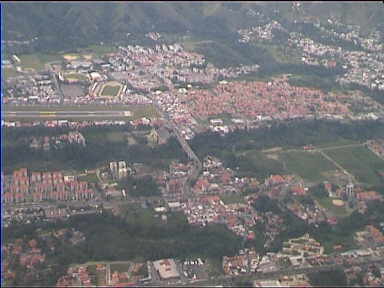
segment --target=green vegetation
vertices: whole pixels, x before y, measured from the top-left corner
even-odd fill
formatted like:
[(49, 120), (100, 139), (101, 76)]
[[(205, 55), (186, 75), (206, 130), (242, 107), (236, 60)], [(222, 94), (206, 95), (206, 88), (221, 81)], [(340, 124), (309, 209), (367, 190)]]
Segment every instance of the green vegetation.
[(255, 176), (261, 181), (272, 174), (283, 174), (285, 170), (282, 162), (274, 159), (268, 155), (256, 150), (251, 150), (237, 156), (234, 156), (226, 158), (226, 163), (232, 167), (236, 167), (236, 169), (240, 175), (249, 176)]
[(289, 64), (287, 63), (297, 64), (301, 63), (301, 55), (296, 51), (285, 46), (283, 46), (275, 44), (257, 43), (256, 46), (266, 49), (274, 59), (281, 63), (284, 63)]
[(120, 205), (121, 217), (124, 219), (130, 224), (135, 225), (135, 223), (139, 223), (144, 227), (148, 228), (155, 225), (161, 225), (162, 223), (159, 219), (154, 217), (155, 213), (152, 209), (146, 209), (141, 207), (137, 205), (130, 204)]
[[(291, 167), (284, 167), (280, 159), (275, 157), (280, 151), (269, 151), (261, 152), (261, 151), (278, 147), (284, 149), (297, 148), (301, 149), (305, 145), (311, 144), (315, 146), (331, 146), (341, 144), (345, 144), (362, 142), (384, 134), (384, 127), (380, 122), (374, 121), (367, 121), (347, 123), (342, 123), (335, 121), (318, 121), (293, 121), (282, 124), (276, 124), (269, 128), (263, 128), (250, 131), (238, 130), (223, 136), (217, 133), (208, 132), (196, 135), (190, 142), (193, 149), (201, 159), (209, 154), (218, 157), (224, 161), (225, 166), (229, 167), (241, 175), (246, 175), (256, 177), (262, 180), (272, 174), (280, 174), (292, 170), (310, 179), (314, 179), (315, 175), (319, 179), (324, 176), (315, 173), (324, 173), (328, 170), (336, 169), (331, 164), (319, 156), (321, 155), (311, 154), (303, 151), (286, 157), (290, 157)], [(295, 161), (295, 159), (301, 160), (318, 171), (305, 168)]]
[(106, 85), (103, 89), (101, 93), (101, 96), (117, 96), (118, 93), (121, 87), (119, 86), (114, 86)]
[(308, 274), (309, 279), (312, 285), (316, 287), (323, 287), (321, 286), (330, 287), (347, 286), (347, 279), (345, 274), (344, 271), (340, 269), (340, 270), (323, 271), (319, 272), (311, 273)]
[(160, 191), (159, 187), (157, 183), (153, 178), (152, 176), (145, 176), (141, 178), (126, 177), (128, 178), (121, 180), (120, 185), (119, 183), (120, 188), (125, 189), (131, 196), (136, 197), (141, 197), (158, 196), (160, 195)]
[(350, 215), (351, 214), (350, 211), (347, 210), (345, 206), (335, 206), (332, 202), (333, 199), (328, 197), (325, 197), (321, 198), (316, 198), (319, 204), (336, 217), (345, 217)]
[(291, 152), (284, 152), (280, 154), (281, 158), (286, 164), (286, 169), (296, 174), (309, 181), (315, 182), (324, 180), (325, 178), (321, 173), (332, 170), (336, 170), (336, 167), (319, 153), (315, 153), (303, 151), (304, 152)]
[(244, 203), (244, 199), (243, 195), (237, 194), (233, 194), (231, 195), (226, 195), (220, 196), (220, 198), (223, 202), (225, 204), (242, 203)]
[(98, 183), (98, 179), (95, 173), (91, 173), (93, 174), (88, 174), (85, 176), (81, 176), (77, 179), (79, 179), (79, 181), (84, 181), (92, 183)]
[(52, 136), (68, 133), (68, 128), (55, 128), (33, 127), (27, 128), (7, 129), (7, 139), (2, 147), (6, 163), (5, 172), (8, 173), (18, 168), (24, 167), (35, 170), (64, 170), (73, 169), (77, 170), (88, 169), (93, 169), (102, 165), (109, 161), (124, 160), (130, 162), (142, 163), (157, 168), (166, 168), (172, 160), (179, 159), (183, 161), (187, 158), (178, 142), (175, 138), (170, 138), (167, 144), (150, 147), (141, 143), (137, 137), (138, 144), (131, 145), (127, 145), (126, 141), (122, 142), (115, 142), (116, 139), (108, 139), (105, 135), (112, 132), (122, 133), (131, 131), (133, 128), (128, 125), (118, 127), (114, 126), (108, 127), (90, 127), (79, 130), (86, 139), (87, 143), (86, 147), (74, 144), (67, 145), (61, 150), (50, 151), (36, 150), (31, 149), (26, 141), (27, 137)]
[(117, 51), (117, 48), (113, 46), (107, 45), (91, 45), (85, 48), (81, 48), (80, 47), (79, 52), (88, 54), (92, 54), (96, 56), (100, 57), (104, 55), (109, 53), (113, 53)]
[[(25, 50), (58, 51), (66, 50), (71, 51), (81, 47), (85, 49), (101, 42), (106, 46), (115, 41), (124, 42), (135, 38), (135, 34), (142, 34), (153, 30), (153, 24), (160, 33), (177, 33), (181, 34), (190, 33), (221, 38), (231, 33), (235, 33), (237, 29), (259, 24), (264, 24), (262, 19), (246, 15), (247, 10), (251, 8), (281, 23), (295, 20), (299, 22), (310, 17), (318, 18), (325, 24), (330, 17), (335, 17), (340, 21), (350, 24), (359, 24), (365, 32), (375, 28), (379, 29), (383, 15), (380, 3), (339, 3), (335, 6), (322, 2), (310, 2), (301, 4), (303, 13), (295, 11), (289, 3), (252, 3), (248, 2), (240, 3), (163, 3), (159, 4), (149, 3), (128, 3), (102, 3), (92, 4), (84, 3), (80, 5), (69, 3), (34, 5), (27, 3), (7, 3), (5, 7), (7, 11), (5, 15), (5, 21), (7, 28), (4, 35), (5, 39), (31, 39), (35, 35), (39, 35), (39, 40), (33, 43), (33, 47)], [(58, 15), (62, 16), (59, 22), (55, 21)], [(127, 32), (131, 34), (127, 40)], [(309, 28), (306, 31), (314, 33)], [(275, 9), (279, 11), (277, 16)]]
[(138, 106), (133, 106), (130, 110), (133, 114), (133, 118), (135, 119), (139, 119), (143, 117), (150, 118), (156, 118), (160, 116), (156, 109), (154, 105), (136, 105)]
[(26, 68), (32, 68), (36, 70), (37, 71), (41, 71), (45, 70), (45, 66), (48, 62), (61, 61), (62, 59), (61, 55), (55, 54), (47, 54), (37, 53), (35, 54), (27, 54), (17, 56), (19, 57), (21, 61), (20, 66), (25, 69)]
[(331, 150), (327, 150), (326, 153), (331, 157), (338, 163), (357, 178), (357, 180), (363, 183), (371, 185), (378, 185), (383, 184), (383, 181), (377, 173), (379, 171), (384, 169), (384, 161), (378, 157), (366, 147), (346, 147), (348, 148), (343, 148)]
[[(76, 246), (63, 243), (55, 243), (55, 252), (50, 251), (44, 240), (39, 239), (39, 245), (47, 256), (46, 262), (56, 263), (43, 279), (44, 283), (38, 282), (42, 286), (51, 286), (55, 284), (58, 277), (65, 274), (68, 266), (73, 263), (80, 263), (100, 261), (126, 261), (139, 259), (143, 261), (167, 258), (185, 258), (195, 254), (200, 257), (213, 259), (221, 262), (222, 256), (227, 255), (231, 256), (236, 254), (241, 245), (241, 239), (222, 225), (212, 225), (202, 228), (191, 226), (178, 217), (169, 216), (167, 223), (146, 224), (141, 222), (143, 220), (132, 217), (130, 223), (108, 213), (104, 212), (103, 215), (85, 215), (72, 217), (64, 222), (32, 224), (16, 226), (5, 228), (5, 241), (10, 242), (20, 237), (28, 240), (33, 238), (37, 240), (37, 227), (50, 231), (65, 228), (73, 228), (84, 233), (87, 240)], [(29, 282), (29, 286), (34, 284)]]
[(124, 133), (118, 132), (111, 132), (106, 135), (106, 137), (108, 142), (126, 142), (126, 137)]
[(324, 144), (314, 146), (317, 148), (320, 149), (325, 149), (339, 146), (350, 145), (356, 145), (360, 144), (360, 142), (352, 140), (346, 139), (340, 138), (342, 139), (340, 139), (336, 141)]
[(325, 77), (321, 77), (316, 75), (308, 75), (302, 74), (300, 75), (293, 75), (289, 77), (288, 83), (293, 86), (306, 87), (310, 87), (328, 92), (339, 88), (339, 86), (333, 79)]
[(67, 73), (69, 74), (65, 74), (65, 78), (69, 79), (73, 79), (81, 81), (87, 81), (88, 79), (89, 78), (85, 75), (80, 73)]

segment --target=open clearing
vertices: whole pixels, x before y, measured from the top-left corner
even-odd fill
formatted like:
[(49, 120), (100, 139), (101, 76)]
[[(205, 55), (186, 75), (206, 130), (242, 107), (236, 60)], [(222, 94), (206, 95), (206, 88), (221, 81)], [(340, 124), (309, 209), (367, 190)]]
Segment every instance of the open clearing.
[(352, 213), (344, 206), (337, 206), (333, 204), (333, 199), (329, 197), (317, 198), (315, 197), (318, 203), (330, 213), (336, 217), (340, 218), (349, 216)]
[(67, 55), (63, 55), (63, 58), (66, 60), (70, 61), (75, 60), (79, 58), (79, 56), (74, 54), (65, 54)]
[(35, 54), (30, 54), (20, 55), (19, 57), (21, 61), (22, 62), (18, 64), (23, 68), (32, 68), (37, 71), (41, 71), (45, 70), (45, 64), (49, 62), (60, 61), (62, 60), (62, 56), (58, 54), (43, 54), (37, 53)]
[(232, 195), (224, 195), (220, 196), (220, 198), (223, 202), (223, 203), (227, 205), (227, 204), (240, 203), (244, 203), (244, 197), (242, 195), (238, 194), (234, 194)]
[(109, 142), (116, 143), (121, 142), (125, 142), (126, 140), (126, 134), (123, 132), (108, 132), (105, 136)]
[(95, 142), (106, 144), (111, 143), (118, 143), (125, 142), (127, 141), (126, 136), (126, 132), (120, 131), (112, 131), (101, 133), (97, 131), (88, 131), (85, 135), (86, 141)]
[(323, 174), (325, 172), (338, 169), (334, 165), (318, 153), (293, 151), (291, 152), (284, 152), (280, 154), (280, 159), (285, 162), (287, 170), (296, 174), (300, 176), (306, 180), (315, 182), (322, 181), (326, 179)]
[(342, 166), (349, 172), (355, 176), (359, 182), (370, 185), (380, 185), (384, 183), (384, 181), (377, 173), (377, 171), (384, 171), (384, 161), (378, 157), (366, 147), (361, 146), (359, 147), (348, 147), (336, 149), (331, 149), (326, 152), (329, 156)]
[(120, 86), (116, 86), (106, 85), (103, 89), (101, 93), (101, 96), (111, 96), (115, 97), (117, 96), (120, 89)]
[(92, 183), (97, 183), (98, 181), (98, 179), (95, 173), (91, 173), (93, 174), (89, 174), (85, 176), (80, 176), (79, 179), (80, 181), (84, 181)]
[(81, 73), (71, 72), (72, 73), (68, 73), (64, 74), (64, 78), (68, 79), (69, 80), (77, 80), (84, 81), (88, 80), (88, 79), (87, 75)]

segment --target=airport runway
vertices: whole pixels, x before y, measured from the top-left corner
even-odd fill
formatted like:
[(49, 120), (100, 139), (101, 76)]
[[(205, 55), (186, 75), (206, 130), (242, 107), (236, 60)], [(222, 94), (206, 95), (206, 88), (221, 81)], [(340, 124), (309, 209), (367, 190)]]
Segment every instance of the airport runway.
[(133, 114), (129, 111), (123, 111), (105, 110), (103, 111), (7, 111), (3, 112), (4, 117), (10, 119), (10, 118), (14, 119), (21, 118), (62, 118), (93, 118), (98, 117), (102, 118), (113, 117), (129, 117)]

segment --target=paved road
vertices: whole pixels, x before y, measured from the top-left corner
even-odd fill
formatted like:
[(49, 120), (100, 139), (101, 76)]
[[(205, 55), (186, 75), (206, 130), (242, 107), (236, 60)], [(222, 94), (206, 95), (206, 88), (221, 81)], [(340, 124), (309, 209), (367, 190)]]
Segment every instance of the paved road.
[(179, 128), (170, 118), (168, 113), (162, 110), (160, 104), (154, 99), (152, 99), (158, 113), (165, 118), (167, 122), (167, 126), (171, 128), (180, 144), (182, 148), (188, 156), (190, 160), (194, 161), (195, 165), (193, 170), (188, 177), (185, 187), (185, 194), (189, 196), (191, 193), (191, 187), (193, 182), (196, 181), (202, 170), (202, 164), (200, 160), (194, 152), (179, 130)]

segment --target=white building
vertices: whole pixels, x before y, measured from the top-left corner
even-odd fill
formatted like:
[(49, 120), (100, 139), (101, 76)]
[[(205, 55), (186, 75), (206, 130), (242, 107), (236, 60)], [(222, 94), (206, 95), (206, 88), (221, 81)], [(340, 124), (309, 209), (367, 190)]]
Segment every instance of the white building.
[(175, 261), (172, 259), (161, 259), (163, 260), (154, 261), (153, 264), (154, 267), (159, 274), (162, 280), (163, 279), (170, 279), (177, 278), (181, 277), (177, 269)]

